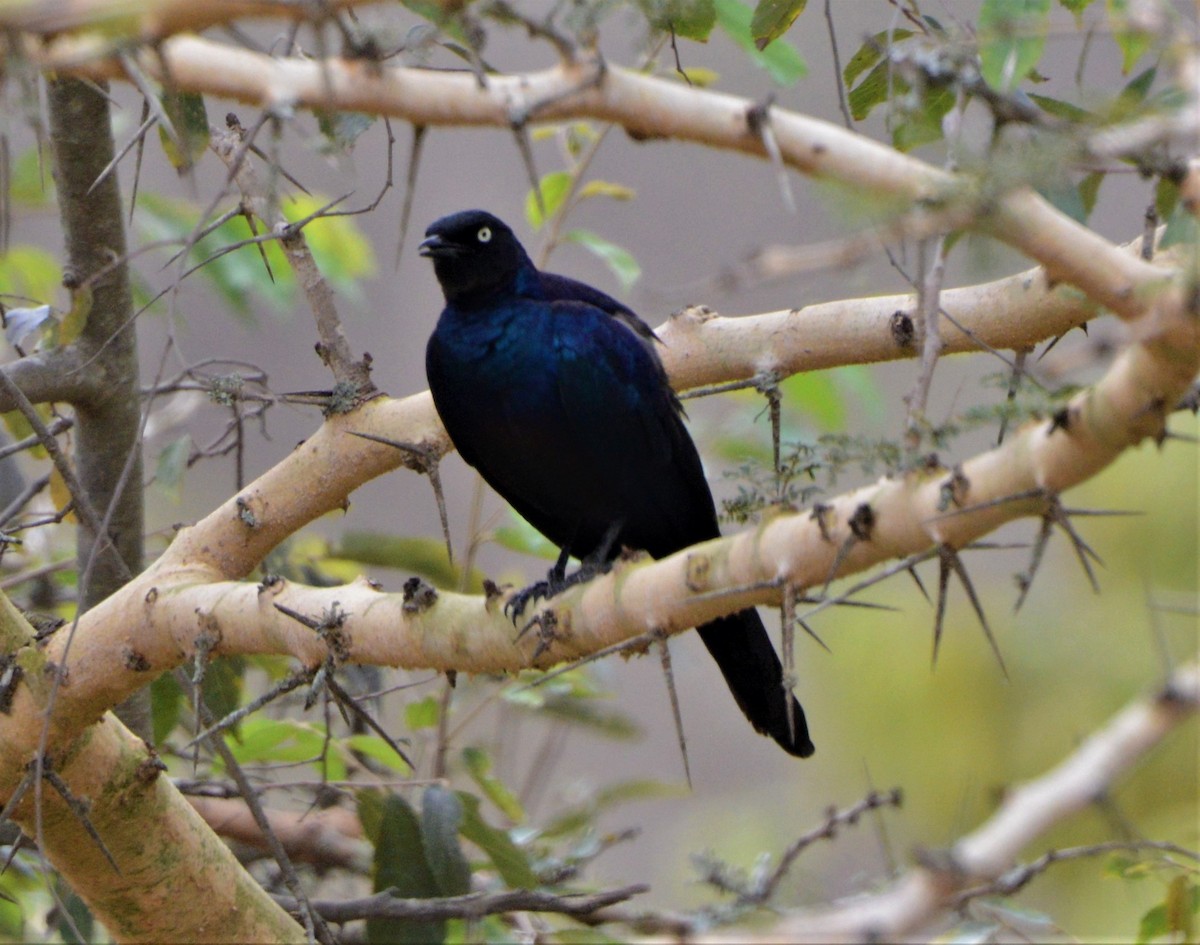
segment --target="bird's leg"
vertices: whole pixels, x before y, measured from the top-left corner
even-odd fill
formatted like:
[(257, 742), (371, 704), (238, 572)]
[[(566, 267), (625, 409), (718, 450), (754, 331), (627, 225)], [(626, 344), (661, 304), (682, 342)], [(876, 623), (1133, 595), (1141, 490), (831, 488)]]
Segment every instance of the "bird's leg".
[(570, 546), (562, 548), (554, 566), (548, 573), (546, 579), (527, 586), (513, 594), (505, 604), (505, 612), (515, 622), (530, 603), (539, 599), (552, 597), (572, 587), (604, 574), (611, 568), (611, 551), (621, 527), (622, 522), (615, 522), (607, 529), (599, 545), (581, 560), (580, 568), (568, 576), (565, 569), (570, 556)]

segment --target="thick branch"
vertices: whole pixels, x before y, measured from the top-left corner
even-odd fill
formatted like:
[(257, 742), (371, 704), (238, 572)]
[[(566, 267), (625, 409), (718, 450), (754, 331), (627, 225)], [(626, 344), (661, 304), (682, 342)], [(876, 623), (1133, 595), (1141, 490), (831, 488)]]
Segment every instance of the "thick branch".
[[(637, 139), (673, 138), (766, 157), (762, 137), (749, 127), (754, 101), (594, 62), (570, 63), (542, 72), (492, 77), (482, 89), (471, 74), (388, 66), (357, 60), (277, 58), (194, 37), (178, 36), (138, 55), (139, 68), (160, 80), (165, 67), (174, 86), (267, 106), (302, 106), (366, 112), (400, 118), (417, 125), (486, 125), (508, 128), (515, 122), (590, 118), (618, 123)], [(770, 118), (782, 160), (805, 174), (851, 185), (859, 192), (895, 201), (898, 206), (961, 207), (976, 210), (978, 225), (1044, 264), (1053, 280), (1074, 283), (1096, 301), (1126, 317), (1138, 317), (1147, 305), (1147, 289), (1165, 281), (1168, 271), (1118, 252), (1109, 242), (1062, 214), (1027, 188), (983, 196), (972, 179), (944, 172), (839, 126), (775, 107)], [(122, 62), (97, 39), (65, 37), (29, 52), (44, 67), (75, 71), (95, 79), (126, 78)]]
[[(28, 400), (35, 404), (59, 402), (73, 403), (90, 400), (98, 395), (103, 381), (102, 374), (91, 365), (84, 367), (82, 355), (74, 345), (41, 353), (28, 355), (3, 366), (3, 370)], [(0, 413), (18, 408), (12, 398), (0, 395)]]

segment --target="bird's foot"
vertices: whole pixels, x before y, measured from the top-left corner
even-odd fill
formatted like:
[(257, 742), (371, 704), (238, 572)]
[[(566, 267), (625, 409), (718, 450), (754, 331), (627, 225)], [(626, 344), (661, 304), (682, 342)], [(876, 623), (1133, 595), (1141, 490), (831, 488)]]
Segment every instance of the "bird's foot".
[[(530, 603), (555, 596), (570, 588), (586, 582), (593, 578), (607, 573), (611, 568), (611, 562), (585, 559), (577, 570), (569, 575), (565, 574), (565, 557), (560, 557), (559, 562), (548, 573), (546, 579), (530, 585), (514, 593), (504, 605), (504, 613), (516, 623)], [(528, 629), (528, 624), (522, 631)]]

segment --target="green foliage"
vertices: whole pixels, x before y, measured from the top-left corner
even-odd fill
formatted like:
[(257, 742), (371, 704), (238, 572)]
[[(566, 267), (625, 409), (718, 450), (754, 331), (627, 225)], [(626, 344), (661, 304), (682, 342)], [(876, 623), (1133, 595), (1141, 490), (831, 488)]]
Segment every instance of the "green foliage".
[[(295, 277), (275, 240), (226, 252), (223, 248), (242, 243), (253, 236), (244, 218), (238, 216), (196, 241), (188, 259), (206, 262), (200, 271), (231, 310), (247, 324), (254, 323), (254, 300), (262, 300), (281, 312), (290, 304), (296, 292)], [(339, 292), (354, 299), (362, 294), (357, 282), (375, 271), (374, 251), (350, 216), (324, 217), (310, 221), (304, 228), (305, 237), (320, 271)], [(144, 239), (180, 245), (192, 238), (198, 227), (198, 210), (189, 202), (150, 192), (141, 194), (136, 219)], [(295, 221), (306, 218), (329, 202), (321, 198), (302, 195), (284, 202), (282, 209), (288, 220)], [(261, 224), (255, 228), (261, 234)]]
[(565, 233), (562, 239), (581, 245), (597, 256), (605, 263), (621, 285), (623, 290), (629, 291), (640, 276), (641, 267), (633, 256), (628, 251), (590, 231), (576, 228)]
[(536, 888), (541, 884), (525, 852), (515, 844), (507, 832), (491, 827), (483, 818), (479, 811), (480, 801), (478, 797), (459, 791), (458, 796), (462, 806), (462, 818), (459, 829), (462, 836), (472, 842), (483, 851), (505, 883), (509, 888), (530, 889)]
[(759, 48), (751, 31), (753, 13), (750, 8), (739, 0), (714, 0), (717, 22), (721, 28), (748, 56), (751, 61), (764, 70), (779, 84), (787, 86), (792, 85), (807, 74), (806, 63), (797, 51), (785, 41), (777, 41), (762, 49)]
[(756, 47), (760, 51), (788, 30), (807, 5), (807, 0), (758, 0), (750, 25), (750, 31)]
[(210, 138), (209, 122), (203, 97), (196, 93), (168, 89), (163, 92), (160, 103), (164, 114), (170, 122), (170, 128), (165, 127), (160, 121), (158, 128), (160, 142), (164, 152), (172, 166), (181, 173), (188, 172), (207, 150)]
[[(393, 891), (395, 895), (405, 898), (434, 898), (440, 895), (437, 879), (427, 859), (421, 821), (409, 803), (397, 794), (389, 794), (384, 801), (378, 822), (375, 852), (373, 888), (375, 892)], [(367, 920), (367, 938), (369, 943), (427, 943), (444, 941), (446, 932), (445, 921), (420, 922), (413, 920), (373, 918)]]
[(1106, 7), (1109, 25), (1114, 39), (1122, 53), (1122, 72), (1127, 73), (1145, 53), (1151, 49), (1154, 43), (1154, 34), (1145, 31), (1138, 25), (1138, 21), (1129, 15), (1130, 4), (1129, 0), (1106, 0)]
[(492, 802), (500, 811), (514, 823), (521, 823), (525, 821), (525, 812), (518, 797), (501, 781), (492, 774), (492, 760), (485, 750), (474, 747), (463, 749), (462, 758), (467, 771), (488, 800)]
[(981, 70), (984, 80), (993, 88), (1003, 92), (1010, 91), (1036, 67), (1044, 51), (1049, 22), (1051, 0), (984, 0), (980, 12), (978, 24)]
[(716, 22), (716, 12), (713, 0), (635, 0), (636, 5), (654, 29), (664, 31), (672, 31), (678, 36), (701, 42), (706, 42)]
[[(371, 566), (392, 568), (423, 576), (437, 587), (456, 590), (463, 586), (461, 568), (450, 561), (445, 542), (441, 537), (388, 535), (382, 533), (353, 530), (344, 533), (339, 540), (326, 548), (327, 557)], [(473, 568), (466, 582), (466, 590), (477, 593), (482, 590), (484, 574)]]
[(1187, 876), (1182, 874), (1174, 877), (1169, 884), (1165, 900), (1145, 913), (1140, 921), (1136, 941), (1140, 945), (1162, 939), (1189, 943), (1195, 940), (1196, 915), (1200, 915), (1200, 887)]

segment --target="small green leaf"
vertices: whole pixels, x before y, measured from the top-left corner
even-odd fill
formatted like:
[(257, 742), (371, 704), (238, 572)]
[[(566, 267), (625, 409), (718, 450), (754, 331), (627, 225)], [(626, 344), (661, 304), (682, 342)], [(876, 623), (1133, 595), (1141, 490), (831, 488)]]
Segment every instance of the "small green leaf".
[(459, 844), (459, 831), (463, 816), (462, 805), (457, 795), (439, 784), (429, 785), (422, 796), (421, 837), (426, 859), (441, 896), (463, 895), (471, 890), (471, 870)]
[[(719, 73), (709, 68), (693, 66), (685, 66), (682, 71), (691, 85), (700, 88), (706, 88), (715, 85), (721, 77)], [(671, 74), (684, 81), (677, 72)]]
[(650, 23), (657, 30), (672, 31), (678, 36), (701, 42), (706, 42), (717, 20), (713, 0), (637, 0), (637, 5)]
[[(394, 888), (395, 895), (405, 898), (436, 898), (439, 894), (437, 882), (425, 854), (420, 821), (411, 806), (400, 795), (390, 794), (384, 802), (375, 850), (373, 890), (378, 893)], [(444, 921), (421, 921), (369, 917), (367, 921), (367, 940), (374, 945), (385, 943), (425, 943), (442, 942), (445, 938), (446, 926)]]
[(903, 113), (893, 128), (893, 144), (898, 150), (908, 152), (922, 145), (941, 140), (944, 136), (943, 121), (945, 117), (954, 106), (956, 100), (955, 93), (949, 87), (931, 88), (924, 97), (919, 108)]
[(407, 728), (411, 730), (437, 727), (440, 715), (440, 703), (436, 697), (430, 696), (405, 705), (405, 720)]
[(191, 452), (192, 441), (190, 435), (183, 434), (170, 442), (159, 454), (156, 464), (155, 483), (174, 503), (179, 501), (184, 472)]
[(152, 729), (155, 745), (162, 745), (179, 722), (184, 704), (184, 694), (173, 674), (168, 672), (160, 675), (151, 683), (150, 690)]
[(625, 185), (612, 182), (597, 180), (591, 180), (579, 190), (580, 200), (596, 196), (603, 196), (621, 200), (632, 200), (636, 195), (635, 190)]
[(1160, 249), (1165, 249), (1177, 244), (1195, 244), (1200, 238), (1200, 228), (1194, 216), (1182, 207), (1177, 205), (1168, 220), (1162, 237), (1159, 244)]
[(1129, 17), (1129, 0), (1106, 0), (1106, 7), (1109, 23), (1114, 39), (1122, 53), (1122, 73), (1127, 74), (1136, 62), (1154, 45), (1154, 34), (1143, 30)]
[(76, 340), (82, 333), (87, 324), (93, 305), (93, 293), (91, 287), (85, 283), (71, 290), (71, 304), (70, 308), (60, 321), (55, 341), (58, 346), (65, 346)]
[(1098, 193), (1101, 185), (1106, 177), (1106, 173), (1097, 171), (1090, 173), (1083, 178), (1078, 187), (1080, 200), (1084, 210), (1085, 220), (1091, 215), (1098, 199)]
[(383, 765), (403, 774), (411, 774), (411, 768), (384, 739), (376, 735), (360, 733), (348, 737), (341, 742), (342, 747), (373, 759)]
[[(330, 557), (343, 559), (366, 565), (393, 568), (418, 574), (428, 579), (437, 587), (458, 589), (461, 581), (461, 570), (450, 561), (444, 539), (425, 536), (399, 536), (367, 531), (353, 531), (345, 533), (339, 542), (330, 549)], [(468, 590), (477, 591), (482, 588), (483, 573), (473, 569), (468, 582)]]
[(1030, 99), (1046, 113), (1058, 118), (1075, 123), (1086, 123), (1095, 121), (1096, 117), (1092, 112), (1067, 102), (1034, 93), (1028, 93)]
[(1171, 180), (1164, 176), (1159, 178), (1155, 193), (1155, 208), (1160, 220), (1165, 220), (1169, 218), (1175, 209), (1179, 195), (1179, 187), (1177, 182)]
[(228, 656), (212, 661), (206, 666), (202, 688), (204, 699), (211, 711), (219, 718), (228, 714), (240, 706), (246, 665), (245, 656)]
[(852, 87), (847, 94), (847, 101), (851, 114), (855, 121), (863, 121), (876, 106), (888, 101), (890, 88), (898, 80), (891, 73), (889, 62), (885, 60), (877, 63), (858, 84)]
[(355, 800), (358, 817), (366, 839), (374, 846), (378, 845), (384, 810), (387, 795), (383, 790), (376, 788), (361, 788), (355, 792)]
[(547, 699), (539, 711), (544, 715), (587, 728), (598, 734), (617, 740), (629, 740), (637, 738), (641, 733), (641, 729), (631, 717), (619, 710), (602, 708), (594, 702), (582, 700), (578, 698)]
[(983, 0), (978, 23), (981, 69), (985, 81), (992, 87), (1003, 92), (1011, 91), (1038, 63), (1044, 50), (1049, 23), (1051, 0)]
[(375, 123), (376, 116), (359, 112), (317, 110), (318, 128), (328, 144), (322, 149), (325, 153), (347, 153), (351, 151), (357, 139)]
[(843, 80), (847, 87), (852, 86), (856, 78), (866, 70), (878, 63), (886, 49), (895, 48), (900, 42), (913, 36), (914, 32), (904, 29), (881, 31), (869, 37), (848, 61), (843, 70)]
[(43, 207), (49, 204), (55, 193), (54, 182), (46, 155), (37, 148), (30, 148), (22, 153), (13, 163), (8, 179), (9, 197), (14, 205), (32, 208)]
[(161, 145), (172, 166), (181, 173), (190, 169), (208, 148), (210, 133), (204, 99), (199, 93), (166, 90), (161, 97), (162, 108), (173, 127), (169, 130), (160, 123), (158, 128)]
[(563, 239), (580, 244), (599, 257), (609, 268), (620, 283), (623, 290), (628, 291), (641, 275), (641, 268), (635, 258), (625, 249), (588, 230), (574, 229), (563, 235)]
[[(561, 207), (569, 191), (573, 177), (568, 171), (554, 171), (548, 173), (541, 178), (539, 185), (543, 205), (539, 206), (536, 194), (532, 189), (526, 197), (526, 217), (532, 229), (539, 230), (547, 220), (555, 215)], [(544, 205), (545, 217), (541, 210)]]
[(463, 818), (459, 829), (461, 834), (481, 849), (487, 855), (501, 877), (510, 888), (533, 889), (539, 885), (539, 881), (530, 864), (527, 855), (512, 840), (507, 832), (495, 829), (484, 821), (479, 811), (480, 799), (464, 792), (457, 792), (463, 811)]
[(758, 0), (751, 20), (750, 31), (757, 49), (761, 51), (790, 28), (795, 20), (805, 9), (808, 0)]
[(525, 819), (525, 813), (519, 800), (513, 792), (491, 772), (491, 760), (488, 754), (480, 748), (469, 747), (463, 750), (462, 756), (468, 772), (487, 798), (513, 823), (522, 823)]
[(1060, 5), (1075, 15), (1078, 23), (1079, 18), (1086, 9), (1095, 0), (1059, 0)]
[(42, 302), (54, 297), (62, 281), (61, 269), (55, 257), (41, 249), (23, 245), (10, 247), (6, 253), (0, 255), (0, 296), (8, 297), (10, 301), (29, 302)]
[(775, 81), (782, 85), (791, 85), (807, 74), (806, 63), (797, 51), (785, 41), (775, 42), (762, 51), (756, 46), (750, 27), (753, 15), (751, 9), (739, 0), (714, 0), (717, 23), (730, 38), (746, 52), (754, 63), (768, 72)]
[(492, 533), (493, 540), (502, 547), (522, 553), (550, 560), (556, 560), (560, 550), (517, 513), (510, 509), (509, 516), (510, 524), (496, 528)]

